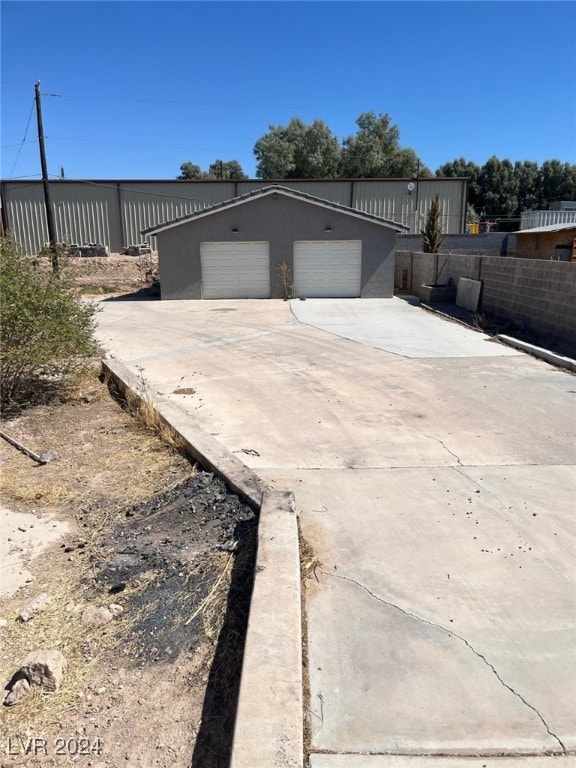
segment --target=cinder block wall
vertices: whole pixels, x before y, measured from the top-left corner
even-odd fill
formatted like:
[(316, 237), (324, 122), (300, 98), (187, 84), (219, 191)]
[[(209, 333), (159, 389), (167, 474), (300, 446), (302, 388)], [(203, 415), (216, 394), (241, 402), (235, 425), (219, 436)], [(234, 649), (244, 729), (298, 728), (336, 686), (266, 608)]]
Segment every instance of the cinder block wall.
[[(463, 234), (454, 234), (444, 235), (442, 243), (441, 251), (468, 254), (504, 256), (514, 253), (515, 245), (515, 236), (510, 233), (502, 232), (492, 232), (477, 235)], [(397, 239), (399, 249), (407, 251), (420, 251), (422, 247), (422, 235), (407, 235), (399, 235)]]
[(453, 254), (432, 254), (419, 252), (401, 251), (396, 251), (395, 274), (395, 290), (407, 290), (420, 296), (420, 285), (448, 284), (450, 279), (457, 287), (460, 276), (479, 280), (481, 256)]
[(460, 276), (482, 281), (481, 309), (524, 324), (530, 330), (576, 343), (576, 267), (574, 263), (491, 256), (480, 256), (460, 254), (427, 254), (405, 251), (396, 251), (395, 290), (403, 290), (402, 277), (406, 278), (406, 290), (419, 297), (421, 284), (446, 284), (451, 276), (457, 286)]
[(576, 343), (576, 265), (567, 262), (515, 259), (501, 259), (497, 257), (482, 258), (481, 272), (482, 288), (482, 309), (513, 320), (524, 322), (528, 328)]

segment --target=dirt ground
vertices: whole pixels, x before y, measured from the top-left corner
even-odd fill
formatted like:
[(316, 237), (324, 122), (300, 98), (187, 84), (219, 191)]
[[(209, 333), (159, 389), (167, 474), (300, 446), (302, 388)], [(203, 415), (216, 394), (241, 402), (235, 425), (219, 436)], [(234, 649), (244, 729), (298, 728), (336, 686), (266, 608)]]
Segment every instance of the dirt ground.
[[(0, 766), (52, 765), (198, 767), (227, 766), (252, 579), (255, 545), (255, 514), (212, 475), (191, 464), (188, 459), (138, 422), (110, 393), (94, 372), (78, 390), (59, 401), (37, 406), (0, 425), (3, 430), (38, 453), (53, 451), (58, 458), (42, 466), (0, 439), (2, 526), (6, 567), (0, 592), (0, 679), (5, 687), (28, 653), (37, 649), (61, 651), (67, 662), (62, 685), (56, 693), (43, 693), (33, 685), (31, 694), (16, 706), (0, 706)], [(116, 605), (115, 618), (98, 628), (84, 623), (86, 607), (99, 607)], [(46, 608), (27, 622), (18, 619), (21, 609), (43, 591), (51, 598)]]
[[(85, 295), (107, 293), (137, 291), (149, 285), (148, 274), (155, 271), (158, 266), (158, 254), (154, 254), (132, 257), (113, 254), (107, 257), (73, 257), (63, 259), (61, 267), (69, 273), (78, 289)], [(47, 257), (35, 259), (38, 267), (44, 270), (51, 271), (51, 262)]]

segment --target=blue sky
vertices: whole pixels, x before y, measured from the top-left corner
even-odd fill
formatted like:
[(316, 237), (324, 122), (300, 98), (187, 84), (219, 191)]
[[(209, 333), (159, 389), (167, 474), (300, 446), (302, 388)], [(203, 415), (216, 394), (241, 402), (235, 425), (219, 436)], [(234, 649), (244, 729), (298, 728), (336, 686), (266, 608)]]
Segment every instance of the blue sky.
[(576, 162), (576, 3), (570, 2), (223, 2), (86, 1), (66, 2), (7, 0), (2, 1), (1, 178), (40, 175), (34, 113), (25, 142), (18, 154), (33, 103), (34, 82), (41, 81), (42, 97), (49, 172), (57, 176), (62, 165), (67, 178), (175, 178), (183, 161), (195, 162), (205, 169), (215, 158), (238, 159), (250, 177), (255, 175), (254, 143), (273, 124), (285, 124), (295, 115), (307, 122), (322, 118), (340, 139), (355, 132), (355, 120), (362, 111), (387, 112), (399, 128), (402, 146), (411, 146), (432, 170), (461, 155), (482, 165), (492, 155), (518, 160)]

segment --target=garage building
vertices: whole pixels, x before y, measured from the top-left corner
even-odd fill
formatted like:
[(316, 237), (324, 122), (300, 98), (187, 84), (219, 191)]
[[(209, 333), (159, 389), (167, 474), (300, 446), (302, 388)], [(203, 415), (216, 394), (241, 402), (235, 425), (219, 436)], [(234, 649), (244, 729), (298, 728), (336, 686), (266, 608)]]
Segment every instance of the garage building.
[(385, 298), (393, 296), (396, 235), (408, 231), (406, 226), (282, 186), (272, 185), (143, 231), (144, 236), (157, 236), (162, 299), (284, 298), (282, 264), (288, 268), (289, 282), (296, 296), (315, 298)]

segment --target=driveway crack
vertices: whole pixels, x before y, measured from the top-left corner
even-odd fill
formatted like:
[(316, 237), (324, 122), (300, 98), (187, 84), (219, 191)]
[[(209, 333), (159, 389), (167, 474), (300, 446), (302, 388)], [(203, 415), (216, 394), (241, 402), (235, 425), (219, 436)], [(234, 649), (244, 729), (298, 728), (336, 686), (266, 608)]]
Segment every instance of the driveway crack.
[(396, 604), (386, 600), (373, 592), (362, 583), (350, 577), (339, 574), (329, 573), (323, 569), (325, 575), (353, 583), (369, 594), (372, 598), (383, 604), (396, 610), (408, 617), (435, 628), (460, 641), (478, 658), (491, 670), (501, 685), (509, 691), (523, 703), (528, 708), (537, 715), (547, 732), (559, 745), (563, 754), (567, 754), (566, 748), (562, 741), (550, 728), (543, 716), (535, 706), (531, 704), (517, 691), (513, 687), (503, 680), (496, 668), (465, 638), (452, 630), (432, 621), (423, 618), (407, 610)]
[(477, 486), (477, 488), (491, 495), (495, 499), (497, 500), (499, 504), (506, 509), (508, 508), (502, 499), (495, 493), (470, 476), (464, 471), (461, 470), (457, 467), (453, 467), (454, 471), (455, 471), (467, 480)]
[(434, 436), (425, 434), (424, 437), (432, 440), (436, 440), (449, 454), (455, 458), (458, 465), (464, 466), (458, 455), (449, 448), (447, 446), (442, 440)]

